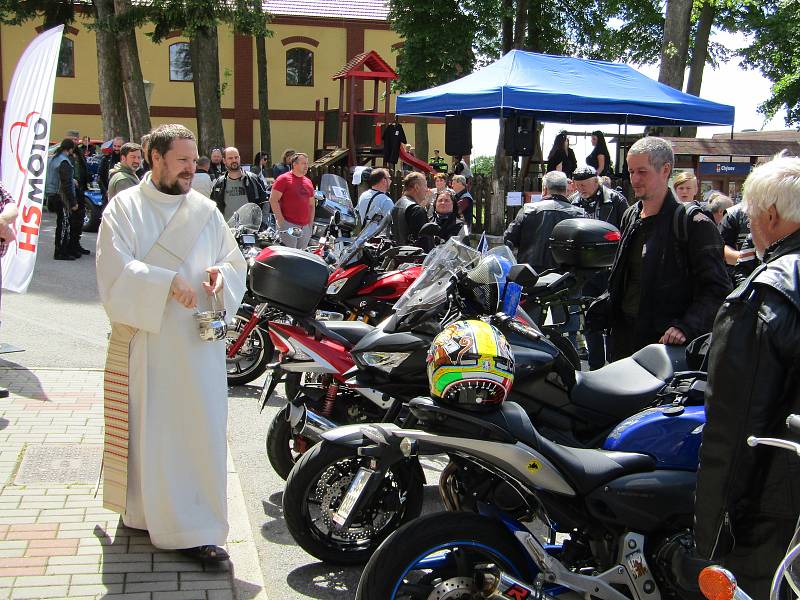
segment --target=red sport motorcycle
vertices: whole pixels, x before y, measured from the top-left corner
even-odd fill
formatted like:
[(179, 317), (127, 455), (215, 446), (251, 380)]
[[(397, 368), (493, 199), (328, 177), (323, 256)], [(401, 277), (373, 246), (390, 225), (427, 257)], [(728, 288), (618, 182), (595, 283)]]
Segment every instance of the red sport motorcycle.
[[(370, 321), (381, 320), (390, 312), (394, 303), (420, 274), (424, 252), (417, 247), (395, 246), (385, 239), (375, 237), (386, 227), (378, 223), (368, 224), (359, 236), (349, 246), (342, 246), (342, 240), (335, 235), (338, 231), (337, 215), (334, 215), (319, 244), (312, 252), (329, 264), (325, 294), (315, 307), (315, 315), (326, 320)], [(250, 292), (257, 303), (241, 306), (228, 332), (226, 354), (228, 385), (242, 385), (253, 381), (266, 371), (274, 356), (275, 346), (269, 335), (270, 322), (290, 325), (295, 321), (276, 303), (267, 301)], [(291, 256), (297, 251), (279, 246), (271, 246), (261, 250), (250, 262), (262, 262), (277, 254), (288, 251)], [(297, 389), (300, 383), (299, 376), (287, 380), (287, 393)]]

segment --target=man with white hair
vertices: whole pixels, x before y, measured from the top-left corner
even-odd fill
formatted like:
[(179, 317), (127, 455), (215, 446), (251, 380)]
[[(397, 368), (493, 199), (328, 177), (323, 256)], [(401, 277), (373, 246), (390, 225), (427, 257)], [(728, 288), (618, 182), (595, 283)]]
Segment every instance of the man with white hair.
[(572, 205), (567, 197), (567, 177), (562, 171), (551, 171), (544, 176), (542, 184), (542, 201), (528, 203), (518, 212), (515, 219), (509, 226), (504, 235), (504, 242), (509, 246), (518, 250), (516, 259), (521, 263), (529, 263), (538, 273), (557, 266), (550, 249), (550, 239), (553, 228), (560, 222), (566, 219), (587, 216), (582, 208)]
[(622, 236), (609, 281), (611, 348), (613, 359), (619, 360), (652, 343), (682, 345), (711, 330), (716, 313), (732, 286), (723, 261), (723, 244), (716, 224), (695, 205), (679, 203), (667, 185), (675, 160), (670, 142), (656, 137), (645, 137), (633, 144), (628, 152), (627, 161), (631, 182), (637, 201), (624, 214), (620, 228)]
[(800, 412), (800, 256), (800, 157), (779, 157), (754, 169), (744, 184), (744, 206), (749, 216), (754, 246), (763, 263), (723, 303), (714, 324), (709, 361), (706, 407), (707, 420), (703, 433), (695, 508), (695, 543), (700, 558), (719, 560), (734, 573), (743, 590), (753, 598), (767, 600), (771, 579), (791, 540), (800, 508), (800, 461), (789, 452), (748, 447), (747, 436), (786, 438), (786, 416)]

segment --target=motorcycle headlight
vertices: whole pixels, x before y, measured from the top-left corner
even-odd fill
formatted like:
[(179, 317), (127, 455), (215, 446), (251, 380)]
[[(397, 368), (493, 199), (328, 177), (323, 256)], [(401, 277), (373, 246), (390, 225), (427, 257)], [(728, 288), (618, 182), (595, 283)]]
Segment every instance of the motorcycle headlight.
[(334, 295), (338, 293), (347, 282), (349, 280), (345, 278), (336, 281), (330, 284), (327, 289), (326, 294), (329, 295)]
[(411, 352), (364, 352), (354, 354), (354, 357), (365, 366), (377, 368), (388, 373), (401, 364), (411, 355)]

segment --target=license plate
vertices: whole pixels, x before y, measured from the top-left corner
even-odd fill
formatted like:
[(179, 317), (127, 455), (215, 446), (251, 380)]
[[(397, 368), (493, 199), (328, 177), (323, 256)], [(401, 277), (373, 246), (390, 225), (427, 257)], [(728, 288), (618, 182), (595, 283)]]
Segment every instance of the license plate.
[(362, 493), (374, 471), (362, 467), (358, 471), (350, 485), (348, 490), (337, 511), (333, 517), (333, 522), (340, 526), (344, 525)]
[(268, 400), (267, 393), (268, 395), (271, 386), (272, 380), (274, 376), (274, 372), (268, 369), (266, 376), (260, 395), (259, 402), (262, 406)]
[(243, 234), (241, 240), (242, 238), (242, 243), (246, 245), (255, 245), (256, 241), (256, 239), (255, 235), (249, 234)]

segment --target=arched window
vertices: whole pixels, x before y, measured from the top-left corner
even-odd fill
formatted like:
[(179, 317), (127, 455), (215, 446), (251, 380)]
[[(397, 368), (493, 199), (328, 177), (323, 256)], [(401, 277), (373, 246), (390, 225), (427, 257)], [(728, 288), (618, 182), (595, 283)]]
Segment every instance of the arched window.
[(193, 76), (189, 42), (179, 42), (169, 45), (169, 59), (170, 81), (193, 81)]
[(293, 48), (286, 51), (286, 86), (313, 86), (314, 58), (314, 53), (310, 50), (303, 48)]
[(66, 37), (62, 37), (57, 66), (57, 77), (75, 77), (74, 48), (74, 41), (71, 39)]

